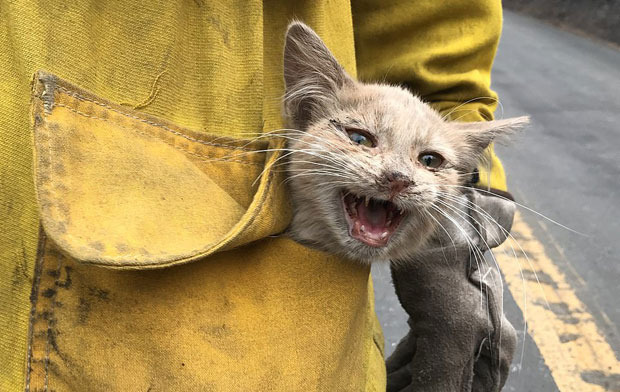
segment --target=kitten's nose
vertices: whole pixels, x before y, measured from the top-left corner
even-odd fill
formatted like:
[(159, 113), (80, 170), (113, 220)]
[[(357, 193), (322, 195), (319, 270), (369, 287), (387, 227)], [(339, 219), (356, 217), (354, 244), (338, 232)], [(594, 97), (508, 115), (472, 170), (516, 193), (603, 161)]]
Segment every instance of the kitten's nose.
[(403, 191), (411, 185), (412, 185), (412, 181), (404, 174), (400, 172), (394, 171), (386, 173), (386, 179), (388, 183), (390, 190), (391, 197)]

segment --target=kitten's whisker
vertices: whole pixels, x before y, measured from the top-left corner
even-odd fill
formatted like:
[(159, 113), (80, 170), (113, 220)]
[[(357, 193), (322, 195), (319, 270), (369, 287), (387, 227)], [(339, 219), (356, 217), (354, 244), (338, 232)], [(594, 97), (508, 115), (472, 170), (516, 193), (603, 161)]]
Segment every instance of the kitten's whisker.
[[(281, 131), (286, 131), (291, 134), (304, 134), (305, 132), (297, 129), (291, 128), (281, 128), (269, 131), (255, 132), (243, 132), (239, 133), (234, 136), (227, 135), (223, 135), (210, 140), (210, 142), (218, 142), (224, 139), (228, 139), (237, 142), (242, 141), (246, 141), (246, 143), (240, 146), (242, 148), (244, 148), (253, 143), (254, 143), (263, 138), (274, 138), (286, 133)], [(248, 139), (242, 137), (246, 135), (256, 135), (255, 137)], [(234, 144), (230, 144), (230, 147), (238, 147)], [(241, 139), (237, 138), (237, 136), (241, 136)]]
[(309, 145), (314, 148), (323, 152), (328, 155), (332, 158), (337, 160), (344, 161), (343, 156), (335, 154), (331, 151), (325, 148), (321, 143), (327, 142), (329, 147), (336, 148), (339, 152), (344, 153), (345, 151), (329, 142), (327, 139), (323, 138), (323, 139), (319, 138), (315, 135), (307, 133), (302, 135), (312, 137), (316, 139), (317, 143), (312, 143), (299, 138), (285, 137), (289, 140), (295, 141)]
[[(481, 251), (478, 246), (473, 244), (473, 242), (469, 236), (464, 231), (461, 226), (457, 224), (446, 212), (444, 216), (452, 221), (455, 226), (461, 231), (465, 238), (467, 242), (470, 253), (474, 256), (474, 260), (476, 261), (478, 270), (482, 271), (479, 265), (484, 264), (484, 257)], [(489, 299), (488, 286), (485, 291), (487, 302), (487, 316), (490, 322), (490, 304)], [(483, 306), (483, 286), (480, 287), (481, 309)], [(469, 222), (465, 220), (473, 229), (477, 231), (475, 227)], [(501, 323), (502, 321), (500, 317), (500, 331), (497, 335), (501, 335)], [(490, 331), (489, 332), (489, 341), (491, 340)], [(454, 210), (451, 206), (445, 205), (453, 210)], [(484, 240), (480, 234), (478, 234), (481, 239)], [(461, 211), (457, 211), (460, 216)]]
[(288, 173), (304, 173), (308, 172), (311, 173), (315, 173), (321, 169), (321, 173), (328, 173), (344, 177), (346, 177), (340, 172), (332, 169), (319, 166), (319, 167), (311, 169), (296, 169), (292, 168), (278, 169), (276, 170)]
[[(297, 133), (305, 137), (309, 137), (314, 138), (319, 144), (326, 143), (331, 147), (339, 151), (337, 152), (343, 153), (346, 157), (346, 151), (340, 147), (330, 142), (328, 138), (317, 135), (307, 132)], [(350, 143), (350, 142), (345, 136), (342, 132), (329, 132), (328, 136), (335, 136), (340, 138), (343, 142)], [(350, 161), (350, 163), (363, 169), (363, 165), (362, 164), (354, 160)], [(301, 140), (301, 138), (292, 138), (295, 140), (308, 143), (308, 142)], [(337, 158), (342, 158), (339, 154)]]
[(317, 177), (324, 177), (339, 178), (347, 180), (348, 182), (355, 183), (349, 180), (351, 179), (334, 172), (327, 171), (318, 169), (314, 171), (304, 171), (298, 172), (294, 174), (289, 175), (285, 180), (285, 182), (290, 182), (289, 178), (295, 178), (311, 176)]
[[(548, 310), (550, 310), (550, 307), (545, 295), (544, 291), (529, 257), (520, 244), (509, 231), (505, 229), (495, 221), (491, 215), (481, 207), (467, 200), (467, 206), (472, 208), (478, 212), (490, 223), (494, 224), (512, 240), (511, 242), (515, 242), (526, 259), (531, 269), (534, 274), (540, 289), (542, 293), (546, 303)], [(452, 195), (446, 194), (446, 196), (452, 197)], [(457, 200), (460, 202), (461, 200)], [(511, 248), (512, 246), (510, 242)]]
[[(498, 273), (498, 280), (500, 291), (500, 315), (503, 315), (503, 292), (504, 288), (499, 265), (488, 243), (476, 226), (470, 222), (465, 218), (470, 218), (480, 227), (484, 226), (471, 215), (452, 206), (450, 204), (438, 199), (436, 201), (453, 211), (465, 220), (465, 222), (471, 226), (473, 230), (477, 233), (480, 240), (484, 243), (485, 249), (489, 250), (492, 259), (495, 265), (495, 267)], [(498, 336), (498, 341), (501, 341), (502, 318), (499, 316), (499, 330), (496, 332)], [(488, 300), (489, 293), (487, 291), (487, 306), (490, 307), (491, 305)], [(496, 277), (492, 275), (493, 282), (495, 281)], [(481, 280), (484, 284), (484, 278), (482, 275)], [(462, 200), (458, 200), (459, 203)]]
[[(277, 165), (273, 165), (274, 169), (276, 167), (284, 166), (288, 165), (292, 163), (301, 164), (307, 164), (329, 168), (334, 170), (343, 169), (344, 167), (337, 165), (320, 162), (305, 160), (301, 160), (297, 159), (289, 161), (285, 162), (279, 163)], [(306, 170), (303, 168), (299, 169), (294, 169), (297, 170)], [(292, 170), (292, 168), (286, 168), (286, 170)]]
[[(322, 154), (317, 152), (313, 150), (293, 150), (294, 152), (298, 152), (301, 154), (305, 153), (313, 156), (317, 158), (326, 160), (341, 168), (346, 169), (347, 165), (347, 162), (341, 159), (334, 155), (328, 153)], [(324, 152), (323, 150), (319, 152)]]
[(465, 117), (471, 113), (475, 113), (479, 111), (476, 109), (461, 109), (457, 111), (460, 112), (466, 112), (453, 119), (450, 120), (454, 122), (459, 122), (461, 119)]
[[(270, 136), (274, 133), (283, 130), (288, 130), (285, 128), (281, 129), (276, 129), (271, 131), (249, 132), (245, 132), (235, 133), (234, 136), (226, 135), (222, 135), (210, 141), (218, 141), (224, 139), (230, 139), (243, 141), (243, 140), (247, 141), (246, 146), (250, 144), (254, 141), (266, 136)], [(247, 139), (246, 136), (255, 136), (255, 137)]]
[[(487, 242), (478, 229), (472, 223), (468, 221), (465, 217), (470, 218), (480, 226), (482, 226), (479, 222), (470, 215), (463, 211), (459, 210), (455, 208), (449, 204), (442, 201), (439, 199), (435, 201), (443, 205), (447, 208), (455, 212), (459, 216), (477, 233), (479, 238), (485, 245), (486, 249), (490, 249)], [(499, 266), (492, 252), (491, 251), (491, 256), (499, 272)], [(501, 274), (499, 283), (500, 285), (500, 289), (503, 293), (503, 283), (501, 280)], [(500, 322), (500, 330), (501, 328), (501, 320)], [(480, 251), (482, 258), (482, 251)], [(477, 244), (475, 248), (478, 248)]]
[[(452, 222), (453, 225), (461, 232), (465, 239), (467, 244), (470, 255), (472, 255), (477, 266), (477, 269), (480, 270), (484, 260), (483, 256), (481, 252), (477, 247), (473, 245), (471, 238), (469, 236), (464, 230), (448, 213), (443, 211), (435, 206), (431, 207), (436, 210), (436, 211)], [(483, 288), (484, 287), (480, 286), (480, 304), (481, 310), (483, 307)], [(487, 318), (488, 316), (488, 308), (487, 311)]]
[[(468, 200), (466, 201), (468, 206), (475, 209), (478, 212), (489, 222), (489, 220), (503, 231), (511, 240), (509, 244), (513, 254), (514, 258), (517, 262), (522, 281), (524, 297), (523, 299), (524, 327), (523, 333), (524, 340), (527, 332), (527, 296), (524, 273), (521, 264), (514, 248), (512, 242), (516, 243), (527, 262), (536, 279), (538, 285), (542, 293), (548, 310), (550, 310), (550, 306), (548, 302), (540, 281), (529, 257), (520, 244), (509, 231), (505, 229), (495, 221), (491, 215), (481, 207)], [(524, 356), (525, 344), (525, 340), (522, 341), (521, 366)], [(453, 195), (445, 194), (445, 196), (453, 197)], [(462, 200), (458, 200), (460, 203)]]
[[(446, 194), (438, 193), (447, 199), (462, 206), (466, 208), (470, 208), (470, 205), (476, 206), (468, 200), (457, 197), (450, 194)], [(483, 227), (480, 221), (476, 219), (470, 214), (464, 211), (459, 210), (450, 205), (450, 204), (440, 200), (436, 201), (440, 203), (451, 209), (461, 216), (465, 215), (467, 217), (474, 221), (479, 227)], [(488, 244), (485, 238), (483, 238), (482, 233), (473, 225), (469, 222), (467, 222), (476, 232), (484, 243), (485, 247), (490, 251), (491, 249)], [(495, 225), (501, 229), (504, 229), (491, 217), (491, 222), (483, 216), (487, 222)], [(495, 264), (497, 271), (500, 272), (499, 264), (497, 262), (494, 256), (491, 252), (493, 260)], [(503, 284), (502, 287), (503, 290)]]
[(474, 172), (458, 173), (455, 175), (458, 177), (462, 177), (471, 176), (475, 174), (480, 174), (476, 171), (472, 171)]
[[(318, 154), (311, 150), (293, 149), (268, 149), (271, 151), (287, 151), (287, 154), (284, 154), (276, 159), (275, 161), (270, 164), (265, 165), (265, 168), (261, 171), (252, 184), (252, 187), (259, 180), (266, 171), (273, 167), (274, 164), (283, 159), (295, 153), (302, 153), (314, 156), (320, 158), (327, 158), (323, 155)], [(336, 163), (338, 162), (333, 162)]]
[[(300, 173), (290, 176), (285, 179), (283, 183), (289, 182), (292, 179), (301, 177), (312, 176), (316, 176), (317, 174), (318, 173), (306, 172), (302, 172), (304, 173)], [(348, 177), (342, 176), (337, 175), (332, 173), (332, 174), (320, 172), (322, 173), (319, 173), (327, 177), (338, 177), (346, 179), (348, 179)], [(349, 182), (352, 183), (354, 182)]]
[[(509, 245), (512, 251), (514, 260), (517, 261), (521, 278), (524, 296), (523, 299), (523, 307), (524, 305), (523, 314), (524, 321), (523, 332), (523, 337), (521, 347), (520, 366), (521, 368), (524, 357), (525, 345), (525, 337), (527, 333), (527, 291), (522, 267), (518, 257), (517, 258), (516, 252), (512, 244), (513, 240), (521, 249), (521, 251), (529, 262), (528, 254), (523, 249), (518, 241), (505, 229), (500, 225), (482, 208), (467, 200), (467, 202), (470, 206), (475, 208), (488, 222), (488, 218), (498, 227), (511, 238)], [(548, 302), (546, 307), (549, 307)], [(536, 273), (534, 272), (537, 279)], [(503, 302), (503, 295), (502, 300)]]
[(509, 201), (513, 202), (514, 204), (535, 214), (556, 225), (574, 233), (586, 237), (591, 237), (587, 234), (585, 234), (564, 225), (544, 215), (543, 214), (515, 201), (493, 192), (482, 189), (469, 186), (457, 185), (442, 185), (442, 187), (447, 187), (462, 188), (482, 192)]
[[(431, 208), (438, 212), (452, 223), (461, 233), (465, 239), (471, 254), (473, 255), (478, 269), (480, 269), (480, 266), (483, 259), (483, 255), (481, 253), (480, 249), (473, 245), (472, 240), (462, 227), (446, 212), (442, 210), (436, 205), (431, 205)], [(482, 286), (480, 289), (481, 297), (482, 302)], [(480, 253), (480, 260), (478, 254), (478, 253)]]
[(479, 96), (481, 97), (476, 97), (468, 100), (460, 104), (452, 109), (446, 114), (442, 116), (442, 120), (444, 120), (448, 118), (453, 112), (463, 107), (464, 105), (477, 101), (477, 100), (488, 99), (497, 103), (500, 108), (503, 118), (504, 109), (502, 104), (499, 100), (498, 98), (489, 96)]
[[(430, 212), (424, 210), (423, 212), (425, 213), (436, 222), (439, 227), (443, 230), (450, 240), (452, 244), (454, 250), (457, 251), (456, 245), (452, 237), (440, 221), (433, 216)], [(443, 255), (444, 255), (444, 262), (448, 262), (446, 260), (446, 256), (444, 250), (445, 247), (440, 247), (439, 251), (440, 250), (441, 250)], [(434, 249), (429, 249), (432, 250), (436, 250)]]
[(348, 180), (351, 179), (347, 177), (335, 172), (329, 172), (322, 170), (317, 169), (315, 170), (306, 170), (300, 173), (296, 174), (294, 174), (286, 179), (286, 181), (290, 181), (290, 179), (294, 178), (310, 176), (322, 175), (328, 177), (338, 177), (343, 178)]

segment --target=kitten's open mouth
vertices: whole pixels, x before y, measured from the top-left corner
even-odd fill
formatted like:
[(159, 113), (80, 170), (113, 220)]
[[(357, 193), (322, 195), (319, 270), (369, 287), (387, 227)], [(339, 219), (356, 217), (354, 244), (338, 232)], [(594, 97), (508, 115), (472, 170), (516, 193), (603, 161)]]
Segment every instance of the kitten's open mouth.
[(385, 246), (398, 227), (405, 213), (402, 209), (401, 211), (394, 203), (384, 200), (379, 200), (367, 197), (359, 197), (347, 192), (343, 192), (342, 199), (346, 219), (349, 226), (349, 232), (350, 236), (372, 247), (381, 247)]

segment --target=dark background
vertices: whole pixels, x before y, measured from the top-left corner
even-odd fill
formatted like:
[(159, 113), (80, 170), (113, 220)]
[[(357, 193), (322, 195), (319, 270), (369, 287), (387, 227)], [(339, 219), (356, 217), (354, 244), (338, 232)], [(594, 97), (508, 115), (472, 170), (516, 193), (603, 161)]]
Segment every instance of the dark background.
[(539, 18), (568, 29), (597, 37), (620, 46), (620, 0), (502, 0), (503, 8)]

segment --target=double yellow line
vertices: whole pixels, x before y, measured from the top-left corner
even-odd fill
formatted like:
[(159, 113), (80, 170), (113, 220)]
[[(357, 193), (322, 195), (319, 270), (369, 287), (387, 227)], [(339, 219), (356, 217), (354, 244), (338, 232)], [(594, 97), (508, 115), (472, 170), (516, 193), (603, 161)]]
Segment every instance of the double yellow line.
[[(541, 243), (537, 239), (518, 213), (511, 232), (519, 244), (510, 239), (494, 252), (505, 278), (507, 285), (526, 318), (529, 333), (537, 345), (557, 385), (562, 392), (619, 391), (620, 363), (586, 307), (578, 298), (566, 279), (565, 275), (549, 257)], [(520, 350), (515, 356), (515, 362), (520, 361)], [(520, 248), (527, 254), (526, 258)]]

